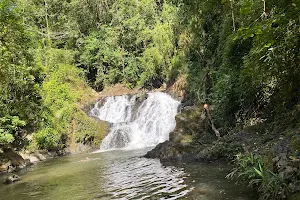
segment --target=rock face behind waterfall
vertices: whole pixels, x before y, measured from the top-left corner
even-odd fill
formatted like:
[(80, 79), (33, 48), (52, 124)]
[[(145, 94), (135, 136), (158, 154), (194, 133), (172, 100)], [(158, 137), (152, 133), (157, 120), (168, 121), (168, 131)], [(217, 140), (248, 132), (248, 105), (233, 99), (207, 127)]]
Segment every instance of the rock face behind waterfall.
[(167, 94), (160, 92), (153, 92), (146, 94), (128, 95), (107, 97), (96, 103), (95, 107), (91, 111), (91, 115), (105, 121), (111, 123), (109, 133), (102, 142), (100, 149), (105, 150), (117, 148), (140, 148), (148, 146), (154, 146), (169, 139), (169, 133), (175, 128), (176, 124), (175, 117), (180, 103)]

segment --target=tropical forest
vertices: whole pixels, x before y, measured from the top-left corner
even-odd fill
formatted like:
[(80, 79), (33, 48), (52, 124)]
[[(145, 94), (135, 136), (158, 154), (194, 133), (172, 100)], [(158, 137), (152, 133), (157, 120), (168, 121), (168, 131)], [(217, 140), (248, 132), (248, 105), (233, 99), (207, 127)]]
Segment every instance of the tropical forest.
[(42, 200), (151, 199), (231, 200), (300, 200), (300, 0), (0, 0), (0, 200)]

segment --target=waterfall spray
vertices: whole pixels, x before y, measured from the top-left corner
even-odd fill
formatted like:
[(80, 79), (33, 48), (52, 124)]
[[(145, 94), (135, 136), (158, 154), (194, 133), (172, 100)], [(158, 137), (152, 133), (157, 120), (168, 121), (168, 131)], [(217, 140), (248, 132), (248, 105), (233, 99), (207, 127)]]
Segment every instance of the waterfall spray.
[(91, 115), (100, 119), (111, 123), (110, 133), (105, 137), (101, 144), (100, 149), (105, 150), (119, 148), (139, 148), (156, 145), (169, 139), (169, 134), (176, 126), (175, 116), (177, 113), (177, 109), (180, 103), (167, 94), (160, 92), (155, 92), (151, 93), (148, 93), (146, 98), (142, 99), (137, 95), (127, 95), (111, 97), (107, 97), (103, 100), (104, 102), (102, 106), (101, 102), (97, 102), (91, 111)]

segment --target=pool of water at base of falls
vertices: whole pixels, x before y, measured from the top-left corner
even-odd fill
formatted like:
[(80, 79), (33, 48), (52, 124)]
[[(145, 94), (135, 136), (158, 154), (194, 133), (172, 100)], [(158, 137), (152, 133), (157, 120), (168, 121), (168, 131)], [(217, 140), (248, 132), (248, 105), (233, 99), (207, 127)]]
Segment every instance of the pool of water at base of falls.
[[(66, 200), (118, 199), (188, 199), (211, 200), (249, 200), (256, 199), (246, 186), (236, 185), (234, 181), (229, 181), (224, 177), (229, 173), (230, 167), (216, 164), (186, 163), (181, 163), (163, 164), (157, 159), (147, 159), (142, 157), (150, 148), (145, 149), (133, 150), (118, 150), (86, 154), (74, 155), (57, 158), (38, 163), (18, 173), (21, 177), (21, 181), (15, 183), (10, 185), (0, 185), (0, 200)], [(0, 175), (0, 181), (3, 182), (7, 175)]]

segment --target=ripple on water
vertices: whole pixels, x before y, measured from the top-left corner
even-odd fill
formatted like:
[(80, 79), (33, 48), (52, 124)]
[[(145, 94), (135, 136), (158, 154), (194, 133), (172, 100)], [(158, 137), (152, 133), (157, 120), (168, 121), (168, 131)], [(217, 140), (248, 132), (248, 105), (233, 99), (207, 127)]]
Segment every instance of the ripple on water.
[(110, 177), (108, 181), (104, 184), (103, 189), (114, 199), (118, 199), (122, 198), (127, 199), (142, 199), (154, 197), (159, 197), (164, 198), (169, 197), (169, 199), (175, 199), (180, 197), (189, 192), (193, 188), (188, 188), (188, 186), (184, 184), (184, 178), (186, 174), (183, 169), (170, 166), (166, 167), (162, 165), (159, 161), (154, 159), (139, 158), (136, 158), (125, 161), (117, 162), (113, 162), (107, 169), (107, 173), (104, 175)]
[(130, 151), (116, 151), (97, 153), (86, 155), (75, 155), (51, 160), (39, 163), (21, 175), (22, 179), (21, 181), (11, 185), (0, 185), (1, 200), (10, 200), (14, 199), (23, 200), (63, 200), (122, 199), (184, 199), (217, 200), (253, 200), (242, 189), (225, 179), (225, 175), (229, 171), (224, 167), (200, 164), (178, 164), (175, 166), (168, 166), (161, 164), (159, 160), (155, 159), (148, 159), (140, 157), (146, 153), (147, 149), (145, 149)]

